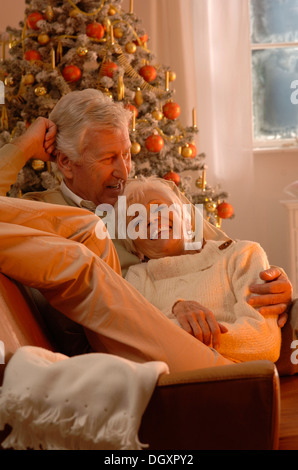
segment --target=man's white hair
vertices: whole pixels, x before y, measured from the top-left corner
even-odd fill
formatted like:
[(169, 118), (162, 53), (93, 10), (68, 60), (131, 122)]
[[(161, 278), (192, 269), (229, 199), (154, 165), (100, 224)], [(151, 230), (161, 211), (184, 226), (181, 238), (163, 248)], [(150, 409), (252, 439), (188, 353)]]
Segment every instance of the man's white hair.
[(57, 127), (56, 148), (70, 159), (75, 161), (81, 159), (80, 150), (80, 145), (86, 130), (95, 125), (97, 129), (118, 131), (128, 130), (129, 123), (132, 115), (131, 111), (125, 108), (122, 103), (113, 102), (111, 98), (100, 91), (95, 89), (86, 89), (84, 90), (71, 92), (61, 98), (58, 102), (49, 116), (49, 119), (53, 121)]

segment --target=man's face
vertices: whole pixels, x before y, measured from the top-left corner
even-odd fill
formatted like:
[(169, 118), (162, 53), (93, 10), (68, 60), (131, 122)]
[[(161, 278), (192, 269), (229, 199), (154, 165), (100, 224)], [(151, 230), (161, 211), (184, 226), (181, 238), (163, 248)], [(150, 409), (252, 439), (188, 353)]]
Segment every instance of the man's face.
[(94, 127), (90, 127), (85, 134), (81, 146), (80, 152), (82, 157), (79, 162), (74, 162), (67, 159), (67, 169), (65, 166), (60, 169), (63, 173), (65, 182), (69, 188), (77, 195), (86, 200), (92, 201), (96, 206), (102, 203), (114, 205), (124, 189), (125, 182), (126, 182), (131, 169), (131, 157), (130, 150), (131, 144), (128, 130), (123, 131), (116, 129), (112, 131), (103, 130), (99, 130)]

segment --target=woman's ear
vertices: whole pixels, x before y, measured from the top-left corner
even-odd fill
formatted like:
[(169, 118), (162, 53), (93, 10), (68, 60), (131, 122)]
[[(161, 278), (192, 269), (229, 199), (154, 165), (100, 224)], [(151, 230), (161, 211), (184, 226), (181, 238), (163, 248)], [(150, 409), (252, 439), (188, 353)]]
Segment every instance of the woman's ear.
[(66, 179), (72, 179), (73, 175), (72, 167), (73, 163), (66, 155), (61, 152), (57, 151), (56, 158), (56, 163), (59, 169), (63, 175)]

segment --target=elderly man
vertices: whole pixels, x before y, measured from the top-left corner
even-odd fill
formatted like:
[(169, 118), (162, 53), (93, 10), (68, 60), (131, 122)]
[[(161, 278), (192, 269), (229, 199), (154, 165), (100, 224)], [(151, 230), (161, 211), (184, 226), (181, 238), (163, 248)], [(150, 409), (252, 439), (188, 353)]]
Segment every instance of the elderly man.
[[(118, 103), (113, 103), (110, 99), (96, 90), (86, 90), (70, 93), (62, 98), (52, 112), (49, 119), (38, 118), (30, 127), (25, 134), (0, 150), (0, 194), (4, 196), (16, 179), (18, 172), (30, 158), (37, 158), (45, 161), (54, 160), (63, 176), (62, 184), (58, 189), (26, 194), (23, 198), (60, 205), (87, 208), (93, 212), (99, 203), (115, 204), (127, 181), (131, 167), (129, 129), (130, 114)], [(255, 295), (249, 301), (254, 307), (261, 307), (261, 312), (265, 314), (274, 312), (280, 314), (280, 325), (284, 323), (286, 309), (291, 300), (291, 285), (285, 274), (275, 267), (268, 271), (259, 274), (268, 283), (251, 286), (251, 290)], [(226, 240), (225, 234), (205, 222), (204, 229), (205, 237)], [(23, 224), (21, 214), (23, 205), (15, 203), (9, 207), (14, 215), (13, 222), (20, 228)], [(43, 227), (38, 225), (41, 213), (36, 207), (37, 212), (26, 224), (36, 231)], [(122, 267), (138, 261), (119, 251), (120, 261)], [(134, 305), (135, 292), (130, 300), (130, 307), (138, 311), (140, 299)], [(80, 218), (76, 216), (76, 232), (81, 231)], [(50, 230), (52, 238), (55, 229), (61, 235), (53, 222)], [(119, 277), (119, 291), (124, 292), (122, 282)], [(155, 320), (154, 326), (155, 332), (161, 330)], [(111, 267), (117, 271), (117, 262), (112, 262)], [(132, 318), (127, 323), (134, 330)], [(42, 203), (42, 213), (45, 218), (46, 212)], [(61, 207), (60, 215), (61, 221), (64, 215)], [(67, 208), (64, 217), (68, 217)], [(84, 243), (84, 236), (79, 242)], [(148, 305), (144, 300), (147, 312)], [(7, 273), (13, 277), (12, 271)], [(147, 331), (153, 330), (153, 325)], [(74, 238), (70, 235), (65, 238)]]

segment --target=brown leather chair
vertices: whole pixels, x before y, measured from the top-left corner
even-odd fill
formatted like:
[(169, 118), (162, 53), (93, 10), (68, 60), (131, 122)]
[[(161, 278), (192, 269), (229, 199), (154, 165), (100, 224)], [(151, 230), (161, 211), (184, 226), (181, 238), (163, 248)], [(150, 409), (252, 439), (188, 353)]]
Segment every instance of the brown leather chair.
[[(161, 376), (143, 416), (139, 432), (141, 442), (149, 444), (148, 450), (208, 450), (212, 449), (237, 450), (269, 450), (278, 448), (280, 405), (279, 377), (276, 366), (269, 361), (253, 361), (247, 363), (224, 366)], [(27, 345), (39, 346), (54, 351), (58, 350), (54, 340), (51, 336), (29, 290), (0, 273), (0, 339), (5, 345), (5, 364), (0, 364), (0, 384), (2, 383), (4, 370), (10, 358), (19, 347)], [(7, 426), (0, 436), (1, 443), (10, 430)]]

